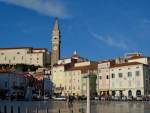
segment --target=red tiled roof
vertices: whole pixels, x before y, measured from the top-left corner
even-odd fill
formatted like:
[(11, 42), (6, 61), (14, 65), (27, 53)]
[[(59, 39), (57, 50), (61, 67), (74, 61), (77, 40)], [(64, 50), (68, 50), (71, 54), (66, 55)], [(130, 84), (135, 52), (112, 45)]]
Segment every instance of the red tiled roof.
[(145, 64), (137, 62), (127, 62), (129, 63), (125, 63), (117, 64), (113, 65), (112, 68), (117, 67), (127, 66), (132, 65), (138, 65), (142, 64), (145, 65)]
[(134, 56), (128, 59), (130, 60), (142, 58), (147, 58), (144, 56)]

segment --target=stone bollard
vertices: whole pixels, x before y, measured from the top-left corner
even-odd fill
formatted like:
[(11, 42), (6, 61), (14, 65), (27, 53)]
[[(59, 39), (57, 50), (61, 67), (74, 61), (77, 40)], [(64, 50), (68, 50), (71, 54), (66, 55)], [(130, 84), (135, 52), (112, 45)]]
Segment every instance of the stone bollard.
[(59, 113), (60, 113), (60, 108), (58, 112)]
[(29, 113), (28, 110), (27, 106), (26, 109), (26, 113)]
[(0, 108), (0, 113), (2, 113), (1, 110), (1, 105)]
[(18, 105), (18, 113), (20, 113), (20, 107)]
[(46, 108), (46, 113), (48, 113), (48, 108)]
[(4, 109), (4, 113), (7, 113), (7, 108), (5, 104)]
[(36, 113), (38, 113), (38, 106), (36, 109)]
[(11, 113), (13, 113), (13, 106), (11, 106)]

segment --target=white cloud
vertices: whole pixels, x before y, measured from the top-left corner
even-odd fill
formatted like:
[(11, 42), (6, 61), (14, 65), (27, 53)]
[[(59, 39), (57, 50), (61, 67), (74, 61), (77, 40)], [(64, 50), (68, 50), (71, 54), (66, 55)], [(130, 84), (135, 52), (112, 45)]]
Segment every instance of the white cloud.
[(100, 41), (105, 43), (110, 46), (120, 48), (126, 50), (130, 49), (129, 48), (128, 44), (123, 40), (122, 39), (118, 40), (116, 40), (113, 38), (109, 36), (105, 37), (97, 34), (95, 33), (91, 33), (92, 36), (97, 39), (100, 40)]
[(10, 4), (22, 7), (32, 10), (33, 10), (44, 15), (48, 16), (52, 16), (62, 18), (66, 18), (70, 17), (70, 16), (65, 6), (62, 2), (58, 2), (57, 0), (0, 0), (0, 2), (4, 2)]

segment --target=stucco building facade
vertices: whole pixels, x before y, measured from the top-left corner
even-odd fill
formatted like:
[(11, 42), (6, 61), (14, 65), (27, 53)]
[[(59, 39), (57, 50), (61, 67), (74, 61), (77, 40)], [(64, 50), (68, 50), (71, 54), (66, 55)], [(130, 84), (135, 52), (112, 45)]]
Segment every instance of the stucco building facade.
[(0, 48), (0, 64), (7, 64), (11, 65), (22, 64), (31, 65), (40, 66), (44, 66), (50, 64), (50, 55), (48, 51), (46, 51), (48, 50), (44, 48), (40, 48), (24, 47), (19, 47), (17, 48)]
[(61, 93), (59, 94), (67, 96), (69, 95), (80, 96), (85, 95), (86, 97), (86, 91), (87, 81), (85, 77), (86, 76), (90, 74), (89, 71), (90, 71), (94, 72), (91, 74), (90, 81), (91, 90), (90, 90), (92, 95), (94, 95), (96, 92), (96, 80), (97, 64), (94, 62), (88, 61), (84, 59), (79, 57), (79, 56), (75, 54), (69, 59), (65, 59), (58, 62), (59, 64), (53, 66), (53, 80), (52, 78), (54, 85), (55, 89), (55, 93)]

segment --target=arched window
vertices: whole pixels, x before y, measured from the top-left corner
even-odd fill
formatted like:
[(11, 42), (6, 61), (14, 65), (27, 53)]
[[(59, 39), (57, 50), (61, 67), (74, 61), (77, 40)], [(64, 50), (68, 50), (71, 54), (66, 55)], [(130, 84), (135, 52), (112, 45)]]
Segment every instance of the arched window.
[(132, 96), (132, 91), (130, 89), (128, 92), (128, 96)]
[(123, 94), (123, 91), (120, 90), (119, 93), (119, 94), (122, 98)]
[(114, 91), (112, 91), (112, 96), (115, 96), (116, 92)]
[(140, 96), (141, 94), (141, 90), (137, 90), (136, 93), (137, 96)]

